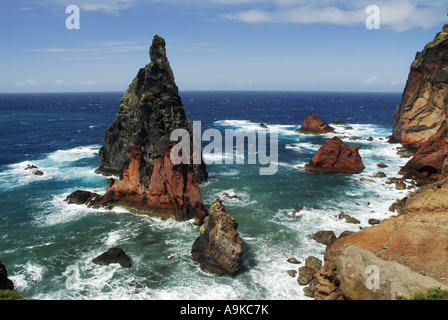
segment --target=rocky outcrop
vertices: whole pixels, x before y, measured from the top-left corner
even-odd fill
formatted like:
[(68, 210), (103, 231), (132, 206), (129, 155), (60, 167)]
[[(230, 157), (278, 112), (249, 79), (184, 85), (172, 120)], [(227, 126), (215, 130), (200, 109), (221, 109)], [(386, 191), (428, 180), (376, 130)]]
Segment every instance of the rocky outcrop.
[[(448, 181), (444, 180), (431, 185), (425, 186), (406, 198), (404, 202), (404, 214), (383, 220), (379, 225), (367, 227), (360, 231), (342, 238), (338, 238), (327, 251), (324, 258), (325, 262), (324, 271), (328, 272), (334, 270), (340, 283), (339, 287), (346, 298), (353, 299), (394, 299), (396, 294), (401, 294), (408, 297), (415, 291), (431, 287), (448, 286), (446, 275), (448, 271), (447, 261), (448, 257), (447, 245), (448, 241), (448, 205), (446, 201), (448, 194)], [(380, 270), (380, 290), (367, 289), (365, 283), (366, 279), (365, 268), (369, 265), (377, 265)], [(345, 250), (351, 246), (357, 247), (356, 249)]]
[(417, 152), (399, 172), (401, 174), (406, 178), (422, 179), (427, 180), (437, 180), (446, 177), (448, 174), (448, 123), (445, 121), (444, 125), (432, 136), (423, 143)]
[(120, 248), (116, 247), (110, 249), (102, 254), (92, 259), (92, 262), (99, 265), (103, 265), (106, 266), (113, 263), (117, 263), (121, 266), (125, 268), (129, 268), (131, 265), (130, 259), (128, 255)]
[(448, 106), (448, 25), (444, 25), (442, 32), (436, 35), (433, 41), (427, 44), (422, 52), (418, 52), (411, 66), (406, 86), (404, 90), (401, 103), (395, 110), (393, 132), (389, 142), (402, 143), (406, 150), (412, 150), (415, 155), (399, 172), (409, 178), (434, 180), (442, 177), (446, 177), (448, 173), (448, 136), (448, 122), (447, 118)]
[(301, 127), (301, 128), (296, 130), (297, 133), (310, 134), (321, 134), (330, 133), (334, 132), (334, 128), (330, 126), (317, 116), (311, 113), (304, 119), (304, 121)]
[(193, 244), (191, 252), (193, 260), (199, 262), (200, 267), (203, 271), (219, 275), (235, 275), (240, 269), (242, 261), (242, 239), (237, 231), (238, 224), (235, 219), (226, 212), (225, 208), (219, 199), (210, 206), (210, 214), (206, 217), (203, 225), (200, 231), (200, 235)]
[(433, 41), (427, 44), (422, 52), (418, 52), (411, 66), (407, 82), (402, 97), (401, 103), (395, 110), (393, 132), (390, 141), (396, 143), (401, 143), (405, 145), (414, 145), (421, 146), (439, 130), (442, 126), (447, 117), (448, 87), (448, 25), (445, 25), (440, 33), (437, 34)]
[[(429, 277), (424, 276), (413, 271), (409, 268), (401, 264), (391, 261), (380, 259), (370, 251), (353, 245), (347, 245), (349, 246), (339, 247), (338, 250), (332, 249), (331, 253), (326, 255), (326, 265), (316, 278), (318, 282), (315, 291), (315, 296), (316, 300), (339, 299), (343, 298), (349, 300), (395, 300), (398, 295), (410, 297), (416, 292), (424, 292), (430, 288), (439, 288), (446, 289), (447, 287), (441, 283)], [(323, 292), (331, 292), (332, 296), (323, 294)], [(328, 275), (332, 275), (332, 281), (328, 281)]]
[(89, 191), (83, 190), (77, 190), (66, 197), (65, 201), (69, 204), (73, 204), (82, 205), (84, 204), (89, 205), (96, 199), (101, 196), (100, 195)]
[(310, 171), (321, 172), (344, 173), (359, 173), (365, 169), (362, 159), (358, 151), (361, 146), (347, 146), (338, 136), (325, 141), (311, 160), (310, 163), (305, 165), (305, 170)]
[(8, 273), (6, 268), (4, 264), (0, 261), (0, 290), (14, 290), (14, 285), (12, 281), (8, 278)]
[(106, 130), (103, 145), (99, 152), (100, 167), (96, 171), (101, 174), (120, 176), (119, 181), (111, 180), (105, 194), (95, 205), (100, 206), (122, 206), (139, 213), (173, 218), (179, 220), (196, 219), (200, 224), (207, 213), (202, 203), (199, 186), (208, 177), (204, 162), (193, 164), (192, 157), (189, 165), (184, 163), (174, 165), (170, 159), (170, 152), (175, 143), (169, 139), (174, 129), (186, 129), (190, 136), (190, 146), (193, 151), (193, 125), (187, 118), (175, 83), (173, 74), (166, 55), (164, 39), (156, 35), (149, 52), (151, 62), (139, 71), (137, 75), (120, 101), (120, 106), (113, 124)]

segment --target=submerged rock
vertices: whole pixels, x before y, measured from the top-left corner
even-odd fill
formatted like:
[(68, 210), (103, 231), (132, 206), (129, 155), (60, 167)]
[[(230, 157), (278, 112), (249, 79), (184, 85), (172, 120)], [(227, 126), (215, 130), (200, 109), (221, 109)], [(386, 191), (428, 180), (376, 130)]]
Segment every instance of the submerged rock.
[(312, 134), (322, 134), (334, 132), (334, 128), (330, 126), (317, 116), (311, 113), (305, 118), (301, 128), (296, 130), (297, 133)]
[(191, 252), (193, 260), (199, 262), (201, 269), (206, 272), (221, 275), (228, 275), (233, 276), (239, 271), (242, 261), (243, 243), (242, 239), (237, 231), (238, 224), (235, 219), (226, 212), (225, 208), (222, 204), (222, 200), (218, 200), (210, 206), (210, 214), (206, 217), (203, 225), (200, 230), (201, 234), (193, 243)]
[(358, 151), (361, 146), (347, 146), (338, 136), (325, 141), (311, 160), (309, 164), (305, 165), (305, 170), (310, 171), (321, 172), (344, 173), (359, 173), (365, 169), (362, 159)]

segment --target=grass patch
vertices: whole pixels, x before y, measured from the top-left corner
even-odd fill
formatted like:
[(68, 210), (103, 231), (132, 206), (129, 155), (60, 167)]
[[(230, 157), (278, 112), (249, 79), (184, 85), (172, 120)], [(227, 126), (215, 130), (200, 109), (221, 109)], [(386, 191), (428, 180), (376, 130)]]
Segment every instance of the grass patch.
[(426, 293), (420, 292), (415, 292), (411, 298), (409, 299), (408, 298), (403, 296), (404, 295), (397, 295), (395, 300), (448, 300), (448, 290), (446, 290), (439, 288), (429, 288)]
[(24, 299), (23, 295), (19, 292), (14, 290), (0, 290), (0, 300), (17, 300)]

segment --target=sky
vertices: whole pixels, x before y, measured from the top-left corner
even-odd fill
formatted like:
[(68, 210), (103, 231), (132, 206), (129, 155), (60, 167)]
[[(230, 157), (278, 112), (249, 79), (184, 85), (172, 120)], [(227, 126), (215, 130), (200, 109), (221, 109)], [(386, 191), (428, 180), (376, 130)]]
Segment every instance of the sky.
[[(139, 70), (149, 62), (149, 48), (155, 33), (165, 38), (167, 53), (179, 90), (345, 91), (366, 92), (402, 92), (414, 57), (448, 22), (448, 4), (444, 1), (379, 0), (375, 2), (362, 0), (315, 1), (295, 0), (39, 0), (22, 0), (14, 1), (0, 0), (0, 92), (86, 92), (125, 91)], [(75, 19), (74, 12), (66, 8), (72, 4), (79, 9), (79, 19)], [(371, 5), (376, 5), (376, 11), (366, 10)], [(71, 28), (77, 20), (80, 28)]]

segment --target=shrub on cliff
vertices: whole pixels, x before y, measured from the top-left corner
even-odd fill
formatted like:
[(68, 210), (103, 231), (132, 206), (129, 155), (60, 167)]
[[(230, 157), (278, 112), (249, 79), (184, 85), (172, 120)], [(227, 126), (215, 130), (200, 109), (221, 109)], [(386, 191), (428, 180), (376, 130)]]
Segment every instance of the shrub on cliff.
[[(446, 290), (439, 288), (429, 288), (426, 293), (422, 292), (415, 292), (411, 298), (408, 300), (448, 300), (448, 290)], [(396, 296), (396, 300), (407, 300), (409, 299), (401, 295)]]
[(24, 299), (24, 298), (20, 292), (13, 290), (0, 290), (0, 300), (19, 300)]

